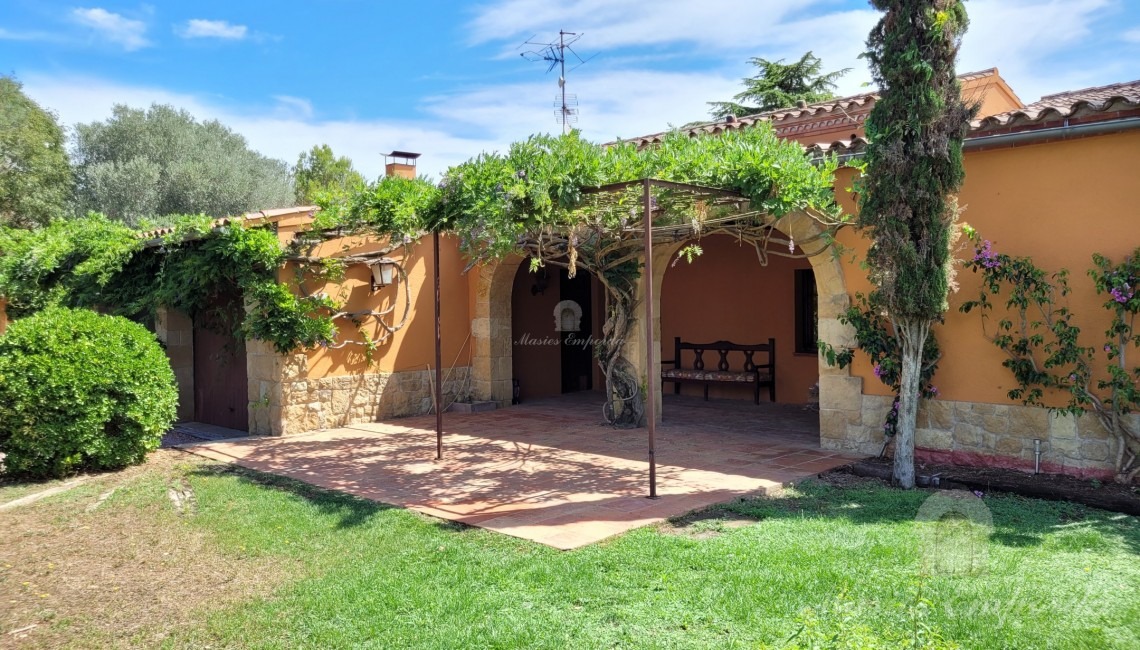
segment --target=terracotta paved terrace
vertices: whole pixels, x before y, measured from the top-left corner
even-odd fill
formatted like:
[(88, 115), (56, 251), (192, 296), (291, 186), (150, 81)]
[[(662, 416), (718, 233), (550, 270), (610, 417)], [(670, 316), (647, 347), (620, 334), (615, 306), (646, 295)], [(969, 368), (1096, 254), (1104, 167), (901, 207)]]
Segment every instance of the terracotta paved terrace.
[(648, 500), (647, 429), (618, 430), (604, 425), (597, 393), (581, 393), (482, 413), (445, 415), (444, 460), (435, 461), (435, 416), (413, 417), (278, 438), (256, 438), (185, 445), (194, 453), (440, 517), (565, 549), (577, 548), (641, 526), (744, 495), (774, 492), (786, 484), (850, 462), (854, 458), (818, 449), (818, 414), (799, 407), (722, 400), (707, 402), (685, 396), (666, 395), (662, 425), (657, 429), (658, 499)]

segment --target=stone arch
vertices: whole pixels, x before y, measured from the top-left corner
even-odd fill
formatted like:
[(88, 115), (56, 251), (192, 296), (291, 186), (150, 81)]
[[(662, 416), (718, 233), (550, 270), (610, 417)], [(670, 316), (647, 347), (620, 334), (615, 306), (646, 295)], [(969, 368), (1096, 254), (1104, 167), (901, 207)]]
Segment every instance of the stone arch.
[(472, 271), (478, 274), (476, 280), (474, 313), (471, 325), (472, 339), (471, 382), (473, 397), (477, 400), (489, 400), (498, 402), (500, 406), (510, 405), (513, 393), (512, 380), (512, 294), (515, 275), (524, 258), (519, 255), (512, 255), (499, 261), (482, 264)]
[[(818, 315), (818, 335), (820, 340), (838, 349), (854, 346), (854, 334), (851, 328), (840, 323), (838, 318), (850, 304), (841, 261), (821, 239), (825, 231), (818, 221), (803, 212), (795, 211), (784, 215), (775, 221), (774, 228), (798, 242), (805, 242), (817, 285)], [(847, 424), (860, 425), (862, 418), (862, 378), (851, 376), (850, 370), (829, 366), (821, 357), (819, 361), (820, 413), (821, 445), (826, 448), (841, 448), (849, 446)], [(674, 256), (687, 242), (654, 245), (654, 329), (655, 359), (661, 360), (661, 298), (664, 277)], [(627, 358), (643, 373), (645, 368), (644, 324), (640, 318), (643, 308), (636, 311), (639, 319), (634, 325), (625, 350)], [(658, 382), (656, 398), (660, 418), (661, 386)], [(639, 300), (644, 300), (644, 278), (639, 293)]]

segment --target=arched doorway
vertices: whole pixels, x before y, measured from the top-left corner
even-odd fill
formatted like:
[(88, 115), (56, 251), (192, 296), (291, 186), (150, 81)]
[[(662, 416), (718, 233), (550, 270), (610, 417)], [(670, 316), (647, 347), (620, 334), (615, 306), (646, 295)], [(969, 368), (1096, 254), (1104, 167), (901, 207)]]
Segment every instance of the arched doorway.
[(521, 402), (576, 392), (592, 390), (602, 382), (593, 354), (592, 334), (600, 328), (601, 305), (598, 301), (600, 290), (591, 274), (580, 268), (572, 279), (565, 268), (549, 265), (532, 272), (527, 264), (517, 267), (512, 289), (511, 307), (512, 343), (512, 378)]

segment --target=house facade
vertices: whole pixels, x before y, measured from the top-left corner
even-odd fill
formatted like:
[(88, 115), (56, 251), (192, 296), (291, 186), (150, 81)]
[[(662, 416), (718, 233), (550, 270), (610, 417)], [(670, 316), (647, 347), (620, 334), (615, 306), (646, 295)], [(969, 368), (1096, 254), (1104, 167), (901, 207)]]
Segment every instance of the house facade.
[[(1140, 218), (1133, 199), (1140, 142), (1140, 81), (1062, 93), (1025, 105), (993, 69), (962, 76), (965, 96), (981, 106), (966, 143), (966, 182), (959, 197), (966, 221), (1003, 253), (1031, 256), (1043, 269), (1070, 269), (1075, 292), (1068, 298), (1083, 331), (1097, 335), (1107, 327), (1107, 314), (1085, 273), (1095, 252), (1118, 260), (1140, 245)], [(350, 266), (343, 282), (307, 289), (341, 297), (348, 310), (386, 311), (384, 324), (367, 325), (378, 346), (368, 354), (358, 345), (278, 354), (266, 343), (217, 341), (182, 314), (160, 313), (156, 331), (166, 344), (183, 395), (181, 416), (266, 435), (281, 435), (428, 412), (433, 408), (434, 367), (433, 251), (426, 239), (390, 254), (403, 272), (391, 283), (378, 287), (368, 265)], [(852, 331), (838, 320), (857, 294), (872, 289), (860, 264), (869, 242), (855, 229), (844, 227), (837, 237), (844, 253), (790, 258), (716, 234), (700, 239), (705, 253), (692, 263), (675, 263), (684, 241), (654, 248), (653, 282), (655, 359), (669, 358), (674, 340), (755, 343), (776, 339), (778, 401), (819, 410), (821, 447), (871, 454), (884, 446), (883, 424), (893, 398), (863, 357), (844, 370), (822, 362), (815, 339), (839, 348), (853, 345)], [(605, 306), (597, 282), (584, 273), (573, 279), (553, 270), (536, 274), (517, 256), (468, 269), (455, 237), (443, 236), (440, 246), (443, 407), (457, 401), (493, 401), (499, 406), (578, 391), (601, 390), (604, 383), (590, 357), (590, 337), (599, 333)], [(979, 315), (958, 313), (957, 306), (978, 292), (978, 277), (961, 270), (946, 321), (935, 330), (944, 354), (935, 382), (940, 397), (922, 403), (917, 432), (918, 459), (1032, 469), (1039, 440), (1044, 470), (1090, 477), (1111, 477), (1117, 444), (1091, 417), (1053, 417), (1046, 409), (1022, 406), (1007, 399), (1014, 377), (1001, 365), (1003, 353), (986, 338)], [(863, 124), (877, 97), (868, 94), (691, 127), (689, 134), (713, 134), (769, 122), (779, 136), (798, 141), (809, 155), (857, 158), (865, 145)], [(284, 244), (312, 223), (310, 207), (251, 214), (245, 218), (274, 228)], [(792, 241), (810, 242), (820, 234), (818, 224), (804, 214), (789, 214), (774, 226)], [(315, 255), (336, 256), (377, 250), (381, 244), (363, 236), (326, 240)], [(646, 367), (645, 322), (636, 323), (625, 354), (642, 374), (661, 370)], [(847, 212), (855, 213), (854, 168), (842, 168), (836, 179), (836, 196)], [(725, 386), (712, 389), (712, 398), (752, 399), (748, 388)], [(567, 332), (560, 314), (571, 301), (576, 327)], [(643, 146), (653, 146), (660, 134), (634, 139)], [(294, 276), (294, 267), (279, 269), (283, 282)], [(344, 326), (343, 339), (356, 337), (355, 326)], [(389, 173), (415, 173), (399, 165)], [(668, 403), (656, 411), (669, 418)]]

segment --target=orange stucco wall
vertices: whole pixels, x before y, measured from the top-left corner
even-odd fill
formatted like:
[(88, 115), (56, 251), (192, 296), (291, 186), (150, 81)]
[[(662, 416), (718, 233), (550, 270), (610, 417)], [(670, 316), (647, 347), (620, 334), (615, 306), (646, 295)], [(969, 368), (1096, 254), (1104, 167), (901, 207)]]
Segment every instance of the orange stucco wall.
[[(809, 390), (818, 380), (817, 354), (795, 354), (794, 270), (812, 268), (808, 260), (770, 256), (767, 267), (760, 264), (756, 250), (749, 244), (742, 245), (730, 236), (714, 235), (699, 241), (704, 253), (689, 264), (682, 260), (667, 270), (664, 278), (661, 300), (661, 354), (664, 359), (673, 359), (675, 337), (680, 336), (683, 341), (704, 342), (723, 340), (744, 344), (766, 343), (769, 337), (777, 339), (777, 402), (802, 403), (809, 401)], [(752, 400), (751, 386), (712, 385), (710, 396)], [(732, 370), (740, 370), (744, 354), (736, 352), (728, 356)], [(702, 395), (703, 385), (687, 384), (682, 386), (682, 394)], [(719, 357), (714, 351), (705, 352), (705, 364), (714, 364)], [(692, 360), (687, 352), (681, 362), (687, 366)], [(675, 385), (666, 383), (663, 390), (670, 393)], [(756, 361), (766, 361), (761, 353)], [(768, 399), (764, 388), (761, 399)]]
[(961, 90), (963, 98), (968, 102), (978, 104), (978, 118), (994, 115), (1023, 107), (1022, 103), (1012, 90), (998, 74), (991, 75), (963, 82)]
[[(1136, 156), (1140, 149), (1140, 131), (1009, 148), (966, 152), (966, 181), (960, 196), (964, 219), (1000, 252), (1033, 258), (1037, 265), (1049, 271), (1069, 268), (1073, 294), (1067, 298), (1088, 345), (1099, 347), (1108, 321), (1104, 296), (1097, 296), (1086, 271), (1092, 266), (1091, 256), (1095, 251), (1118, 260), (1140, 245), (1140, 213), (1135, 206)], [(958, 274), (959, 292), (950, 296), (950, 310), (943, 325), (936, 329), (944, 357), (934, 381), (945, 400), (1010, 404), (1005, 392), (1014, 386), (1010, 372), (1001, 366), (1003, 354), (984, 337), (979, 315), (958, 313), (962, 302), (978, 295), (979, 277), (965, 270)], [(839, 241), (852, 249), (847, 255), (846, 282), (850, 293), (869, 290), (866, 274), (859, 267), (867, 242), (850, 228), (840, 234)], [(890, 394), (873, 375), (864, 358), (859, 358), (853, 373), (863, 377), (865, 394)], [(850, 185), (851, 170), (844, 170), (836, 181), (839, 188)], [(964, 245), (958, 257), (972, 256), (972, 249)]]
[[(429, 235), (405, 248), (398, 248), (388, 255), (400, 263), (407, 275), (407, 282), (400, 281), (374, 292), (370, 289), (370, 270), (363, 264), (349, 267), (343, 281), (320, 286), (311, 283), (305, 287), (308, 292), (323, 291), (343, 302), (345, 311), (396, 309), (383, 320), (393, 325), (399, 322), (404, 311), (404, 291), (410, 291), (411, 303), (406, 325), (377, 347), (370, 365), (360, 345), (309, 351), (307, 376), (312, 379), (365, 372), (396, 372), (434, 368), (434, 300), (432, 239)], [(440, 236), (442, 361), (444, 369), (468, 365), (470, 357), (470, 321), (468, 279), (462, 272), (465, 266), (455, 237)], [(311, 253), (316, 256), (341, 256), (378, 250), (381, 244), (363, 237), (347, 237), (326, 242)], [(305, 223), (304, 219), (278, 222), (278, 232), (283, 241), (288, 241)], [(356, 327), (346, 319), (340, 319), (340, 340), (362, 340)], [(372, 317), (363, 320), (364, 328), (373, 339), (379, 339), (386, 332)], [(294, 278), (295, 267), (287, 266), (279, 272), (283, 282)]]

